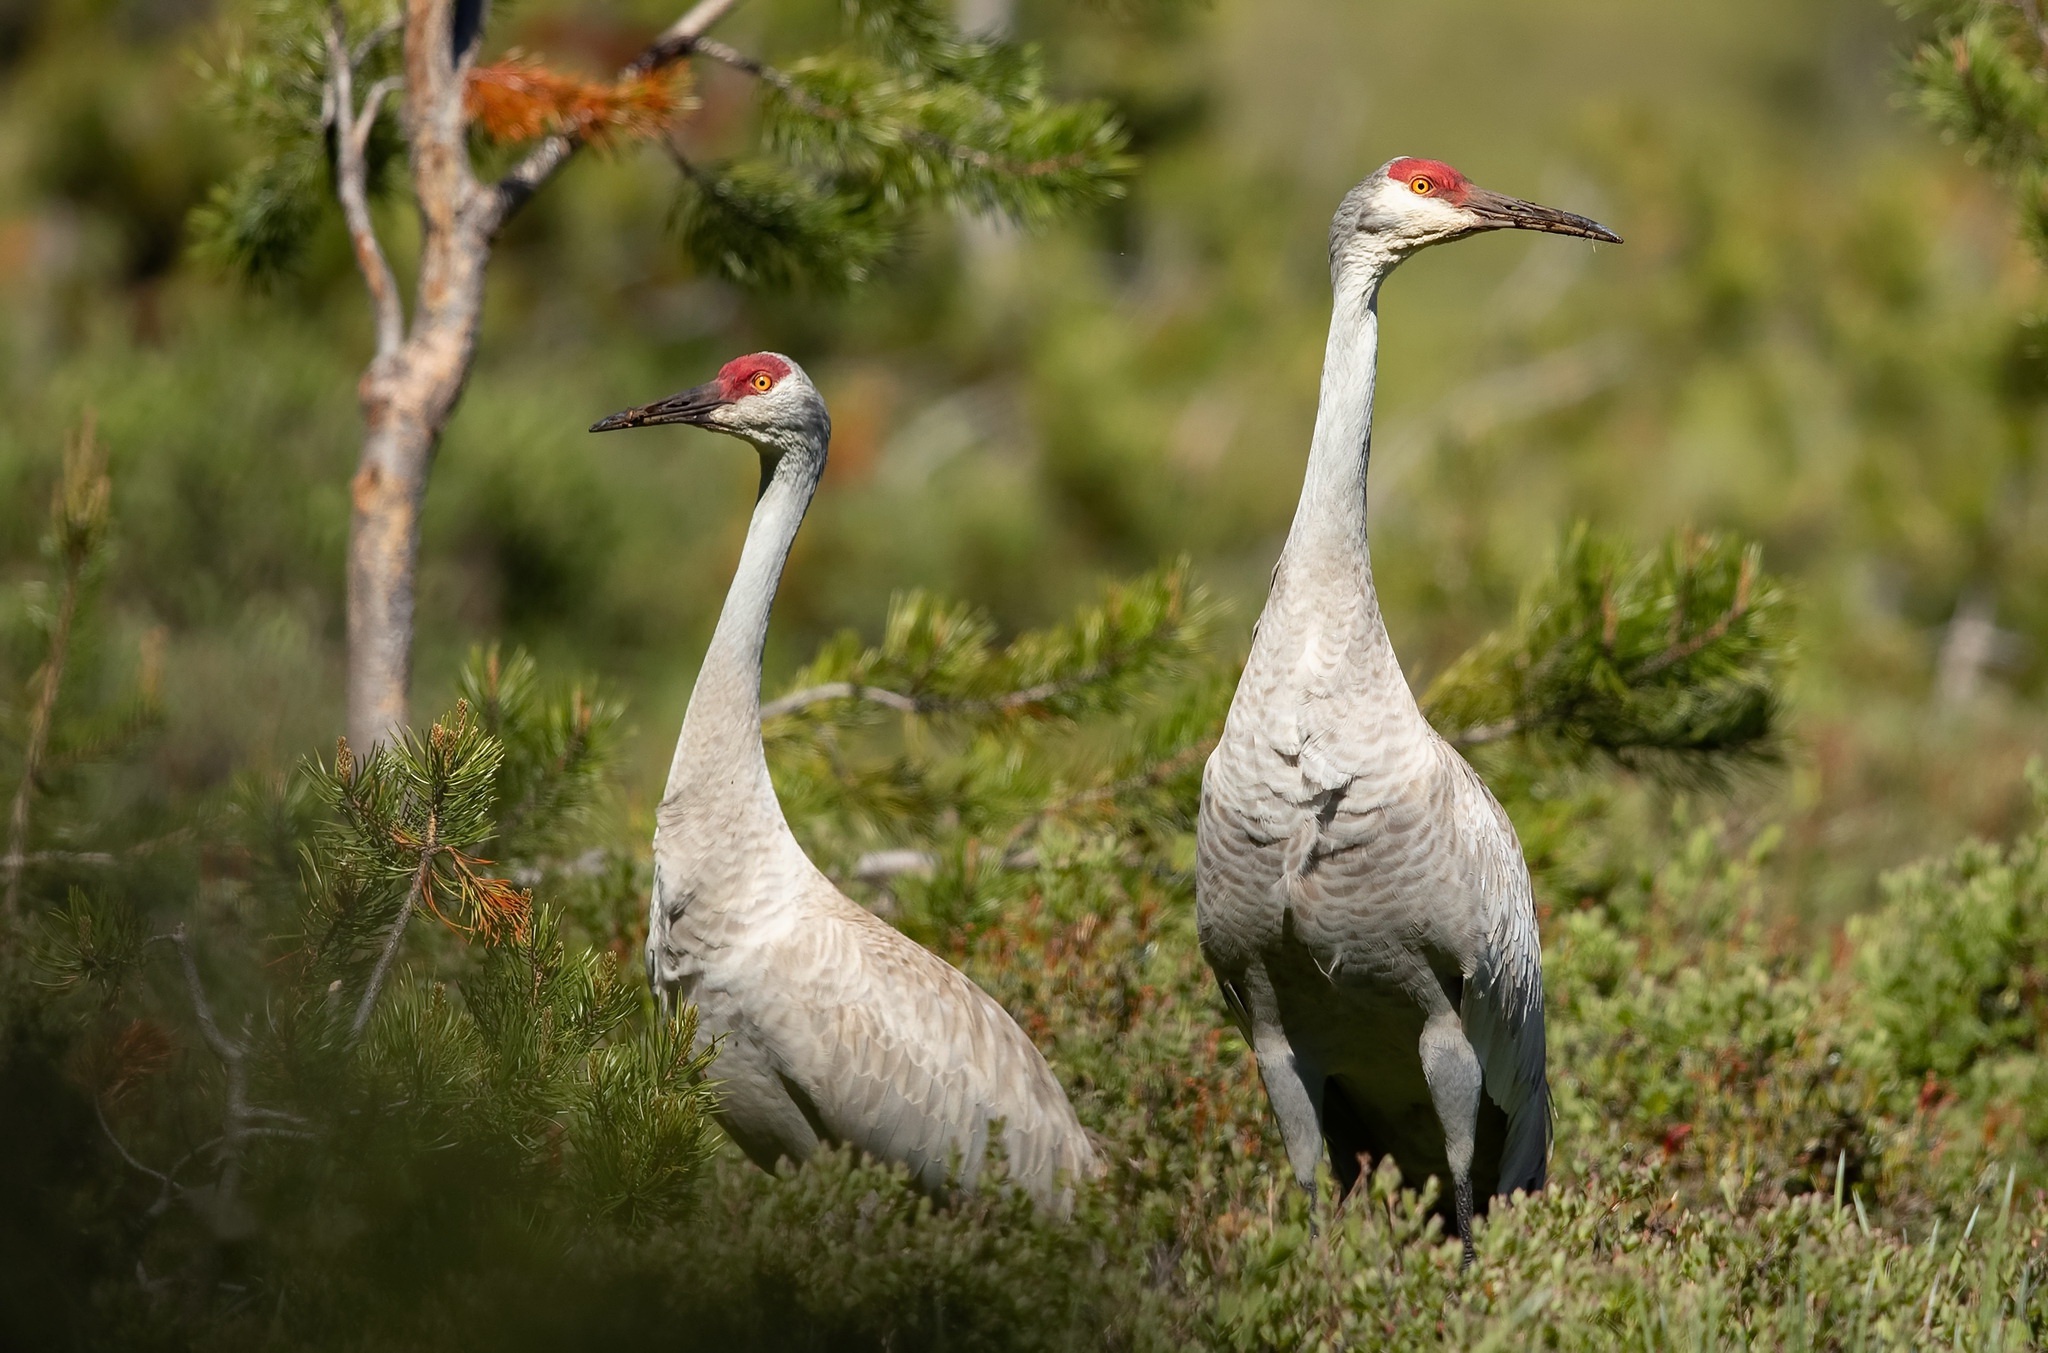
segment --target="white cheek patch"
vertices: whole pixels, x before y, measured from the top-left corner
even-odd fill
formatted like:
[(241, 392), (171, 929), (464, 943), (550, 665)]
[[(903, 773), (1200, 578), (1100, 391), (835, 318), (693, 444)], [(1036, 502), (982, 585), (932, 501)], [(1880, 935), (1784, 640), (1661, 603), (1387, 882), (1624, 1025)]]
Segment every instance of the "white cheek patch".
[(1407, 184), (1390, 182), (1375, 203), (1378, 215), (1390, 225), (1389, 235), (1405, 243), (1424, 244), (1461, 231), (1468, 225), (1466, 213), (1443, 197), (1415, 193)]

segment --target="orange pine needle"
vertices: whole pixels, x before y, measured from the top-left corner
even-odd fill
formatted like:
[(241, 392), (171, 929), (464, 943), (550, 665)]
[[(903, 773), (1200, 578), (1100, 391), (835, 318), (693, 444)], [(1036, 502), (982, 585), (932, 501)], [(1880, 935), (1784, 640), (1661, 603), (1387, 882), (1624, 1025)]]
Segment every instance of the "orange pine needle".
[(441, 918), (452, 928), (464, 933), (480, 935), (487, 943), (507, 938), (522, 942), (528, 935), (532, 909), (532, 893), (503, 878), (481, 873), (478, 866), (489, 866), (493, 861), (468, 856), (449, 847), (442, 852), (453, 864), (459, 893), (474, 923), (466, 926)]
[(104, 1054), (102, 1099), (110, 1104), (118, 1101), (139, 1082), (155, 1074), (169, 1063), (174, 1054), (174, 1047), (167, 1033), (160, 1026), (138, 1017), (132, 1021), (115, 1036)]
[(465, 106), (473, 124), (495, 141), (512, 144), (554, 134), (569, 135), (594, 145), (658, 136), (690, 103), (674, 73), (651, 75), (616, 83), (586, 81), (554, 71), (535, 59), (515, 53), (499, 62), (472, 70), (466, 92)]

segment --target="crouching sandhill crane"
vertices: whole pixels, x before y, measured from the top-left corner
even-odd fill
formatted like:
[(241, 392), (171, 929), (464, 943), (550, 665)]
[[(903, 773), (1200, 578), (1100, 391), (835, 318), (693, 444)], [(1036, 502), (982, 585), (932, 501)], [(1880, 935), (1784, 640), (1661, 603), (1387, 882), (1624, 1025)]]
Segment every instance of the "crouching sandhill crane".
[(1297, 1180), (1314, 1198), (1316, 1165), (1325, 1147), (1341, 1192), (1357, 1183), (1363, 1158), (1392, 1157), (1412, 1184), (1431, 1174), (1452, 1185), (1447, 1209), (1470, 1262), (1473, 1201), (1544, 1183), (1550, 1135), (1540, 957), (1528, 872), (1512, 824), (1474, 772), (1426, 721), (1404, 679), (1378, 607), (1367, 549), (1366, 479), (1378, 335), (1377, 291), (1390, 270), (1421, 248), (1493, 229), (1529, 229), (1619, 243), (1619, 237), (1591, 220), (1483, 191), (1441, 162), (1399, 158), (1369, 176), (1344, 197), (1330, 229), (1334, 306), (1304, 487), (1219, 745), (1205, 767), (1198, 830), (1198, 931), (1202, 949), (1254, 1051)]
[(761, 460), (760, 492), (736, 572), (690, 700), (658, 814), (646, 958), (650, 981), (663, 1002), (695, 1002), (703, 1034), (722, 1040), (711, 1074), (721, 1082), (723, 1127), (762, 1168), (804, 1159), (823, 1143), (847, 1143), (882, 1161), (903, 1163), (926, 1190), (942, 1194), (954, 1180), (971, 1184), (998, 1121), (1012, 1178), (1042, 1205), (1064, 1208), (1073, 1182), (1096, 1171), (1096, 1156), (1065, 1095), (1036, 1048), (996, 1002), (951, 966), (844, 896), (807, 858), (786, 823), (769, 776), (762, 741), (760, 683), (769, 612), (790, 547), (825, 466), (830, 427), (826, 406), (805, 373), (786, 357), (764, 352), (729, 362), (713, 382), (597, 422), (591, 431), (680, 423), (725, 433), (753, 444)]

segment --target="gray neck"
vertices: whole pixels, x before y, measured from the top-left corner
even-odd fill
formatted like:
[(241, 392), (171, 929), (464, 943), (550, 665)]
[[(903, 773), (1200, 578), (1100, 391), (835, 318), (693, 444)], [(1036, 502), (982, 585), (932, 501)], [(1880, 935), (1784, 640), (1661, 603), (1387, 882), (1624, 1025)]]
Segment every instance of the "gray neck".
[(772, 462), (764, 452), (762, 485), (740, 560), (691, 697), (668, 778), (663, 805), (706, 796), (729, 807), (744, 803), (780, 814), (769, 779), (761, 735), (761, 689), (763, 653), (772, 604), (792, 543), (816, 488), (824, 457), (788, 452)]
[(1290, 589), (1362, 588), (1377, 616), (1368, 555), (1366, 486), (1378, 341), (1377, 294), (1383, 271), (1354, 265), (1336, 278), (1334, 303), (1322, 376), (1318, 411), (1303, 489), (1275, 578)]

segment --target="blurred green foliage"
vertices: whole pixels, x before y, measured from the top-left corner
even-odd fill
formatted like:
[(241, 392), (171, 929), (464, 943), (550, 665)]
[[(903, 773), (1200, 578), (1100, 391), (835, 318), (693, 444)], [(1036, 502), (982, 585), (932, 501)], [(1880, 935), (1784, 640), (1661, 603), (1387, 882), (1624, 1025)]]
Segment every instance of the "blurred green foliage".
[[(420, 707), (470, 702), (469, 733), (505, 749), (465, 854), (545, 907), (524, 937), (474, 942), (417, 921), (357, 1058), (283, 1037), (331, 981), (360, 994), (376, 952), (320, 972), (287, 961), (350, 833), (296, 767), (339, 723), (341, 553), (366, 321), (346, 243), (330, 219), (273, 220), (294, 264), (250, 294), (189, 253), (188, 220), (263, 140), (206, 98), (206, 73), (252, 57), (224, 10), (174, 0), (0, 2), (0, 674), (0, 787), (12, 793), (63, 574), (42, 548), (67, 433), (96, 408), (118, 545), (100, 556), (54, 727), (96, 749), (37, 789), (24, 891), (66, 985), (0, 985), (0, 1302), (30, 1343), (558, 1346), (616, 1335), (714, 1347), (1889, 1346), (2025, 1347), (2043, 1342), (2042, 820), (2021, 768), (2048, 747), (2048, 415), (2024, 73), (2040, 54), (2021, 5), (1919, 6), (1903, 20), (1875, 0), (1624, 7), (1585, 0), (1016, 7), (1049, 95), (1103, 100), (1142, 169), (1083, 221), (1028, 231), (929, 213), (893, 254), (852, 239), (865, 287), (757, 295), (707, 252), (669, 161), (645, 146), (582, 159), (501, 242), (478, 364), (427, 501)], [(1190, 793), (1301, 480), (1328, 306), (1323, 227), (1340, 192), (1393, 153), (1441, 155), (1485, 183), (1606, 219), (1625, 248), (1497, 238), (1430, 253), (1389, 285), (1371, 518), (1380, 593), (1417, 687), (1458, 670), (1443, 726), (1531, 725), (1473, 752), (1519, 824), (1543, 905), (1558, 1132), (1553, 1189), (1488, 1221), (1472, 1275), (1389, 1180), (1312, 1230), (1280, 1172), (1253, 1066), (1219, 1012), (1191, 936)], [(967, 966), (1039, 1040), (1115, 1165), (1070, 1224), (1038, 1221), (1001, 1193), (937, 1211), (882, 1169), (829, 1158), (784, 1181), (697, 1149), (699, 1085), (633, 995), (653, 796), (739, 540), (755, 467), (704, 438), (585, 443), (591, 417), (695, 382), (737, 350), (796, 353), (833, 405), (833, 467), (793, 557), (771, 637), (771, 691), (861, 680), (985, 700), (1126, 631), (1160, 640), (1111, 707), (903, 712), (827, 701), (771, 724), (775, 773), (805, 844), (846, 887)], [(292, 1073), (249, 1094), (332, 1135), (257, 1139), (246, 1158), (258, 1246), (125, 1161), (217, 1186), (225, 1082), (166, 934), (180, 921), (226, 1036)], [(835, 146), (742, 78), (707, 70), (678, 149), (714, 183), (780, 193), (754, 155), (909, 155), (901, 144)], [(655, 0), (501, 6), (490, 44), (603, 75), (675, 15)], [(1705, 792), (1609, 736), (1617, 708), (1697, 748), (1768, 707), (1777, 757)], [(843, 15), (833, 4), (749, 0), (726, 35), (829, 95)], [(1752, 539), (1764, 563), (1708, 668), (1658, 687), (1678, 583), (1700, 589), (1679, 630), (1731, 616)], [(1999, 82), (1996, 121), (1955, 118), (1956, 72)], [(1611, 697), (1556, 720), (1546, 681)], [(1987, 177), (1919, 126), (1923, 110), (1998, 173)], [(379, 217), (403, 272), (413, 224), (389, 205)], [(1101, 582), (1186, 554), (1191, 563), (1104, 594)], [(914, 869), (861, 868), (882, 850), (912, 851)]]
[(2037, 249), (2048, 248), (2048, 94), (2044, 94), (2042, 75), (2048, 64), (2048, 31), (2033, 0), (2000, 0), (1987, 4), (1942, 0), (1893, 0), (1903, 17), (1919, 21), (1926, 31), (1912, 53), (1909, 75), (1911, 95), (1919, 113), (1946, 137), (1960, 144), (1972, 160), (1991, 169), (2011, 183), (2024, 227)]

